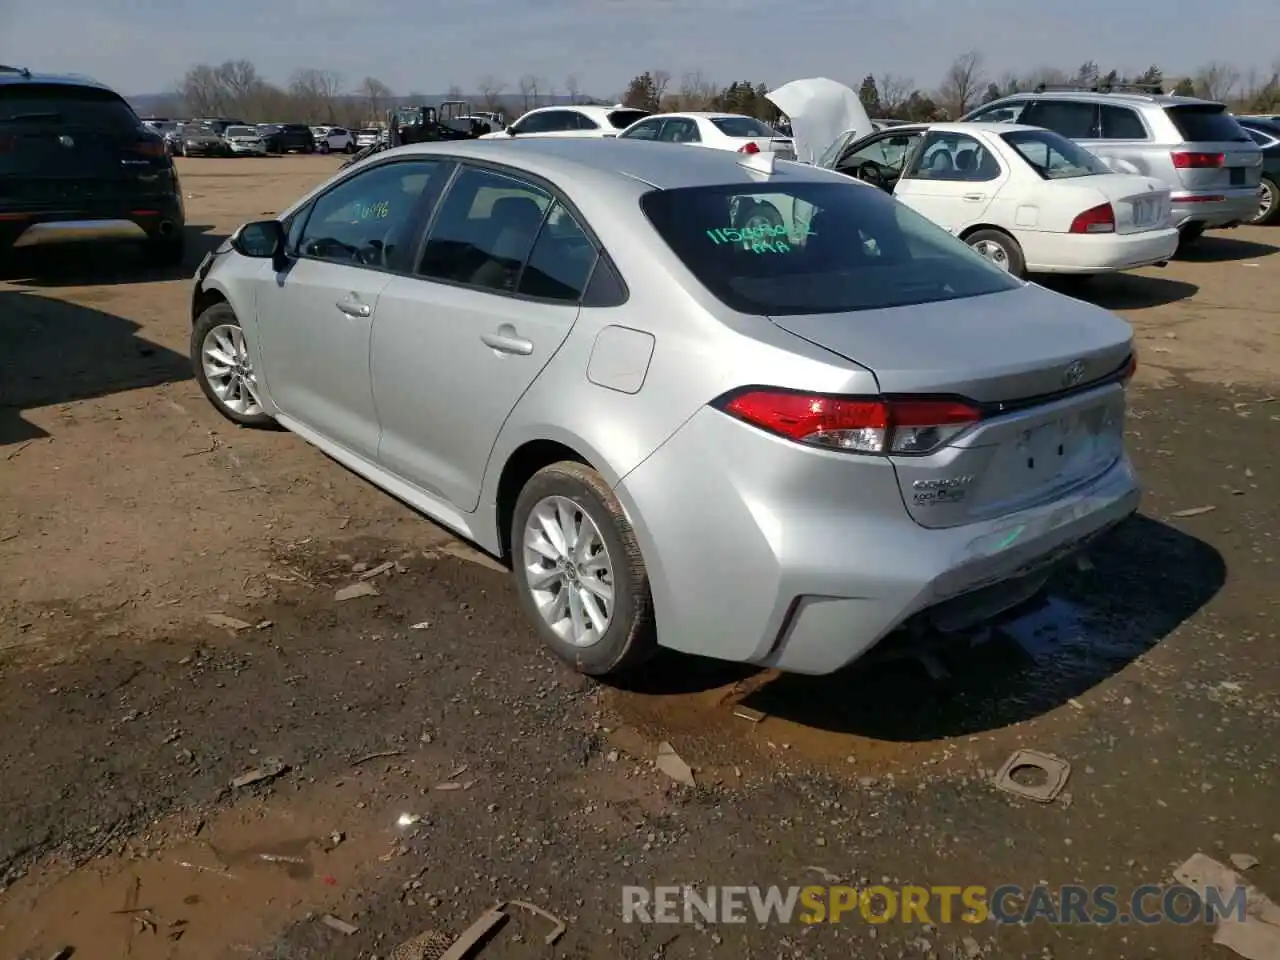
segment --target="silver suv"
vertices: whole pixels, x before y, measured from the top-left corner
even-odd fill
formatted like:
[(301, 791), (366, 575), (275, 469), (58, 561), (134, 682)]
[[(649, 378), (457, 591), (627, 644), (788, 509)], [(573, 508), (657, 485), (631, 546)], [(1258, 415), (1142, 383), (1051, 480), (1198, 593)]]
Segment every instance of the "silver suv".
[(1257, 212), (1262, 164), (1261, 151), (1221, 103), (1151, 92), (1042, 89), (1003, 97), (966, 114), (962, 120), (1017, 123), (1047, 128), (1079, 143), (1120, 172), (1133, 172), (1161, 179), (1172, 186), (1172, 225), (1177, 226), (1185, 243), (1195, 242), (1206, 228), (1225, 227), (1249, 221)]

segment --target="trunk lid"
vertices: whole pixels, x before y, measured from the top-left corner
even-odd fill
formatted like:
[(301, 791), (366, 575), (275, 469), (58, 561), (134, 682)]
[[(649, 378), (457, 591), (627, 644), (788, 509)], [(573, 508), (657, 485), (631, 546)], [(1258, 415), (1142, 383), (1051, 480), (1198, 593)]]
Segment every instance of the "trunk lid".
[(1040, 503), (1094, 478), (1113, 464), (1123, 453), (1124, 389), (1118, 382), (1096, 383), (1124, 367), (1133, 349), (1130, 325), (1106, 311), (1030, 284), (1014, 291), (886, 310), (771, 318), (779, 327), (867, 367), (876, 376), (882, 394), (961, 396), (984, 406), (984, 418), (949, 444), (924, 457), (892, 457), (906, 510), (921, 526), (939, 528), (990, 519)]
[(1167, 184), (1155, 178), (1117, 173), (1048, 181), (1063, 197), (1075, 194), (1074, 203), (1064, 200), (1064, 207), (1068, 214), (1061, 228), (1067, 229), (1073, 216), (1101, 203), (1109, 203), (1114, 211), (1117, 234), (1129, 234), (1165, 228), (1171, 214), (1171, 190)]

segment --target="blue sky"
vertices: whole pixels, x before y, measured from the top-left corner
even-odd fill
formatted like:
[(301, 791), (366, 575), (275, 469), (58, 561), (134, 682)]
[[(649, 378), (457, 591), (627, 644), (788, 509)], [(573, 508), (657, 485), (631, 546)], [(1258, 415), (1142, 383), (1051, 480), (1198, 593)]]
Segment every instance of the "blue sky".
[(935, 86), (953, 55), (971, 48), (983, 51), (989, 73), (1054, 66), (1071, 69), (1092, 58), (1105, 70), (1160, 63), (1167, 75), (1188, 72), (1211, 60), (1230, 61), (1241, 70), (1266, 69), (1279, 54), (1280, 0), (1169, 0), (1157, 6), (1130, 1), (968, 0), (962, 3), (910, 0), (865, 4), (873, 12), (861, 13), (846, 0), (463, 0), (29, 0), (0, 0), (0, 62), (93, 75), (128, 95), (168, 91), (192, 63), (247, 57), (270, 79), (282, 83), (293, 69), (312, 66), (335, 70), (352, 86), (371, 73), (399, 92), (440, 92), (455, 84), (474, 92), (478, 76), (491, 72), (513, 89), (522, 74), (541, 75), (563, 92), (567, 75), (574, 74), (585, 92), (612, 97), (639, 71), (664, 68), (675, 77), (694, 69), (715, 80), (747, 79), (775, 85), (803, 76), (828, 76), (856, 85), (867, 72), (911, 75), (923, 87)]

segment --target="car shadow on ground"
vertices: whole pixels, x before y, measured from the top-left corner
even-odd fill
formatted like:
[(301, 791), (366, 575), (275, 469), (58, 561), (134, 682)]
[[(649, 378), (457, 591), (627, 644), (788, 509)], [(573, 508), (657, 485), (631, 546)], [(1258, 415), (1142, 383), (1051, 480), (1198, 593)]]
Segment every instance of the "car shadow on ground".
[(0, 289), (0, 447), (47, 436), (46, 432), (20, 416), (23, 410), (106, 395), (125, 390), (185, 380), (192, 376), (187, 357), (137, 337), (138, 325), (122, 317), (85, 306), (27, 292)]
[[(1092, 551), (1092, 570), (1064, 570), (1054, 579), (1046, 595), (1005, 616), (978, 640), (933, 650), (951, 677), (933, 680), (917, 658), (858, 663), (825, 678), (782, 674), (742, 684), (752, 690), (739, 702), (768, 715), (828, 732), (849, 733), (894, 742), (928, 741), (997, 729), (1033, 718), (1065, 704), (1115, 674), (1158, 643), (1216, 595), (1227, 579), (1225, 561), (1214, 547), (1182, 531), (1140, 515), (1121, 525)], [(749, 667), (666, 653), (625, 685), (626, 691), (657, 696), (683, 694), (745, 682), (760, 672)]]
[(1186, 262), (1215, 263), (1257, 259), (1270, 256), (1280, 251), (1278, 247), (1268, 243), (1263, 243), (1210, 233), (1205, 235), (1195, 243), (1180, 249), (1176, 255), (1177, 260)]
[(1199, 287), (1191, 283), (1159, 277), (1129, 273), (1096, 276), (1086, 281), (1064, 276), (1043, 278), (1038, 281), (1044, 287), (1097, 305), (1110, 310), (1133, 310), (1153, 308), (1191, 298), (1199, 291)]
[(227, 235), (213, 231), (212, 226), (188, 226), (184, 228), (185, 252), (182, 264), (163, 267), (152, 266), (143, 259), (140, 247), (133, 244), (71, 244), (11, 251), (0, 264), (0, 281), (28, 287), (53, 288), (70, 286), (113, 285), (154, 282), (189, 278), (205, 255), (215, 249)]

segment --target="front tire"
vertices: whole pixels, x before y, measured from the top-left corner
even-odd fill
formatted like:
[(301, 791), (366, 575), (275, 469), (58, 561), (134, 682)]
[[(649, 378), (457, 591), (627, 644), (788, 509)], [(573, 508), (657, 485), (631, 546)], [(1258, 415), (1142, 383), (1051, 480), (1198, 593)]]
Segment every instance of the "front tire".
[(649, 659), (656, 650), (653, 603), (646, 569), (632, 528), (618, 500), (597, 472), (579, 463), (564, 460), (541, 469), (527, 482), (516, 503), (510, 535), (513, 575), (520, 602), (545, 644), (558, 656), (585, 674), (599, 677), (624, 673)]
[(1020, 246), (1014, 238), (1002, 231), (991, 229), (977, 231), (965, 238), (965, 242), (981, 256), (1016, 277), (1021, 278), (1025, 275), (1025, 261)]
[(1280, 184), (1273, 178), (1264, 176), (1260, 182), (1259, 195), (1259, 208), (1257, 213), (1249, 222), (1254, 225), (1270, 225), (1280, 222)]
[(227, 419), (242, 426), (260, 428), (274, 425), (274, 419), (264, 412), (258, 393), (257, 378), (248, 351), (244, 333), (237, 316), (229, 303), (221, 302), (208, 307), (197, 319), (192, 329), (190, 344), (190, 357), (194, 375), (202, 390), (218, 412)]

